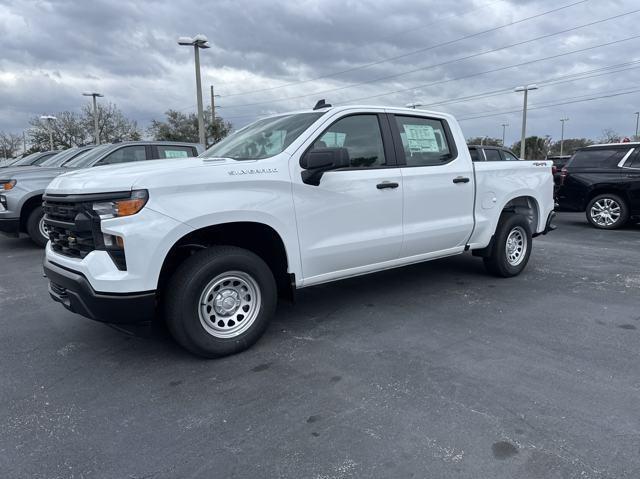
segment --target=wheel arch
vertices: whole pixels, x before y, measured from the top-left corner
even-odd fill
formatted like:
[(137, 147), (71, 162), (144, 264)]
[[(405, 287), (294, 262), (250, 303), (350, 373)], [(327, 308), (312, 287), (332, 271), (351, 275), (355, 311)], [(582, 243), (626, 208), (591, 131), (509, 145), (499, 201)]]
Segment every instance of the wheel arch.
[(261, 222), (247, 221), (233, 221), (202, 227), (194, 230), (184, 235), (174, 243), (165, 256), (161, 268), (157, 287), (159, 292), (163, 290), (171, 276), (183, 261), (195, 252), (213, 245), (227, 245), (240, 247), (249, 250), (261, 257), (273, 272), (278, 288), (279, 296), (289, 299), (293, 299), (293, 291), (295, 283), (295, 275), (288, 273), (291, 269), (291, 263), (283, 237), (271, 226)]
[(540, 215), (540, 206), (536, 198), (531, 195), (521, 195), (508, 200), (501, 209), (500, 216), (496, 225), (496, 228), (503, 214), (509, 212), (519, 214), (526, 218), (530, 228), (531, 233), (534, 234), (540, 229), (542, 219)]
[(26, 229), (26, 224), (29, 217), (32, 211), (39, 206), (42, 205), (43, 192), (37, 192), (22, 202), (20, 209), (20, 231), (25, 233)]
[(603, 185), (592, 188), (586, 196), (585, 201), (583, 207), (583, 211), (586, 211), (589, 204), (595, 197), (604, 194), (613, 194), (622, 198), (627, 204), (629, 207), (630, 199), (628, 193), (625, 189), (617, 187), (613, 185), (607, 184), (608, 185)]

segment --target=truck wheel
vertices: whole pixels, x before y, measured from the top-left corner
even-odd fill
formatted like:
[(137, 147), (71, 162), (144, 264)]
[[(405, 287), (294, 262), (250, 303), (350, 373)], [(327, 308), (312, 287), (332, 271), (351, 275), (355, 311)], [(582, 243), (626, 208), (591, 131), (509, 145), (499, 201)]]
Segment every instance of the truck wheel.
[(619, 196), (612, 194), (603, 194), (595, 197), (590, 201), (586, 209), (586, 216), (590, 224), (599, 229), (615, 229), (624, 225), (627, 221), (629, 217), (629, 211), (625, 201)]
[(250, 251), (232, 246), (214, 246), (196, 253), (181, 264), (167, 285), (165, 314), (169, 330), (178, 343), (194, 354), (210, 358), (220, 357), (240, 352), (248, 348), (261, 337), (275, 312), (277, 301), (277, 287), (272, 271), (262, 259)]
[(484, 258), (485, 269), (492, 274), (503, 277), (511, 277), (520, 274), (524, 269), (528, 262), (530, 256), (532, 243), (532, 236), (528, 221), (523, 216), (515, 214), (506, 214), (501, 217), (495, 236), (491, 256)]
[(37, 206), (30, 214), (27, 220), (26, 227), (27, 232), (33, 242), (43, 248), (47, 243), (49, 239), (48, 233), (44, 221), (44, 213), (41, 206)]

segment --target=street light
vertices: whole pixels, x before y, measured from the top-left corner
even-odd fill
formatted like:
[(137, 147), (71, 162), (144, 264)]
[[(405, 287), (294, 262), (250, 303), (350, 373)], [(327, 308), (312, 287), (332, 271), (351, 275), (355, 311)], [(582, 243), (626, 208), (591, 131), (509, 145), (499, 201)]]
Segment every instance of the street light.
[(94, 132), (95, 144), (98, 145), (100, 144), (99, 134), (98, 115), (97, 105), (96, 98), (99, 97), (104, 97), (104, 95), (96, 92), (83, 92), (82, 95), (87, 97), (89, 96), (93, 97), (93, 106), (94, 128)]
[(505, 124), (501, 124), (502, 128), (502, 145), (504, 148), (505, 144), (505, 137), (506, 127), (510, 126), (509, 125), (508, 123), (503, 123)]
[(570, 120), (568, 119), (570, 118), (561, 118), (560, 121), (562, 124), (561, 133), (560, 152), (560, 156), (563, 156), (563, 150), (564, 134), (565, 122)]
[(192, 38), (184, 36), (178, 38), (178, 44), (184, 46), (193, 46), (195, 55), (195, 68), (196, 78), (197, 100), (198, 116), (199, 142), (205, 146), (205, 133), (203, 109), (200, 70), (199, 49), (210, 48), (206, 35), (198, 34)]
[(424, 105), (421, 103), (417, 103), (413, 102), (415, 103), (409, 103), (405, 105), (407, 107), (405, 108), (409, 108), (416, 109), (418, 107), (420, 107)]
[(514, 89), (515, 92), (524, 92), (523, 111), (522, 128), (521, 137), (520, 158), (525, 159), (525, 150), (526, 128), (527, 102), (528, 102), (528, 91), (538, 89), (537, 85), (531, 84), (532, 85), (520, 86)]
[(635, 141), (639, 141), (640, 139), (638, 135), (639, 135), (639, 128), (640, 112), (635, 112), (636, 118)]
[(43, 115), (39, 117), (41, 118), (39, 119), (47, 121), (48, 131), (49, 129), (50, 148), (52, 150), (54, 149), (52, 131), (51, 124), (52, 122), (57, 120), (57, 117), (49, 115)]

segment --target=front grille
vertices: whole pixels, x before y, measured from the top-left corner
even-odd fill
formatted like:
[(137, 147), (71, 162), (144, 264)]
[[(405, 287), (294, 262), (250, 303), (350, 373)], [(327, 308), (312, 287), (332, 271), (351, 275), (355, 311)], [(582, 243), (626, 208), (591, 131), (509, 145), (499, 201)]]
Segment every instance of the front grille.
[(58, 201), (53, 201), (48, 199), (43, 202), (44, 218), (52, 249), (56, 252), (63, 255), (76, 258), (83, 258), (96, 249), (91, 218), (83, 207), (83, 203), (77, 203)]

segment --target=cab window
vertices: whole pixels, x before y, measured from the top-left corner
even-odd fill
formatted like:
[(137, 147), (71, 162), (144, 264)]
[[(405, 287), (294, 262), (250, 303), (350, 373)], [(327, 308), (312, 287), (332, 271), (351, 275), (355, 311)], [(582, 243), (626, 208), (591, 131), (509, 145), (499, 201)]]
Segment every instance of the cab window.
[(447, 140), (443, 123), (441, 120), (406, 116), (395, 116), (395, 118), (402, 142), (405, 155), (406, 166), (429, 166), (440, 165), (449, 162), (452, 158), (452, 153)]
[(157, 146), (158, 158), (162, 159), (167, 158), (167, 159), (184, 158), (195, 156), (197, 155), (192, 147), (184, 146), (170, 146)]
[(469, 150), (472, 161), (476, 162), (479, 161), (483, 161), (481, 160), (479, 151), (475, 148), (474, 148), (469, 149)]
[(95, 165), (97, 166), (115, 164), (146, 160), (146, 147), (143, 145), (137, 145), (133, 146), (129, 146), (118, 149), (101, 160)]
[(506, 161), (519, 161), (519, 160), (515, 155), (508, 151), (502, 150), (502, 153)]
[(384, 166), (386, 162), (381, 131), (377, 115), (373, 114), (352, 115), (341, 119), (329, 127), (313, 144), (313, 149), (332, 148), (344, 148), (348, 151), (351, 167), (358, 168), (370, 168)]

